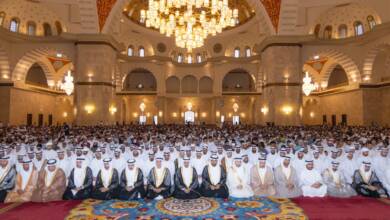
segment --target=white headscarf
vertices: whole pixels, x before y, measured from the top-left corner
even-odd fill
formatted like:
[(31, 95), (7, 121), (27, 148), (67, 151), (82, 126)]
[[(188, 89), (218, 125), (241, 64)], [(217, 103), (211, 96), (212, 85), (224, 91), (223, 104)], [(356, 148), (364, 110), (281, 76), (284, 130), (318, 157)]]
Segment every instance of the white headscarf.
[(33, 166), (30, 162), (28, 165), (29, 165), (29, 168), (26, 172), (23, 167), (20, 171), (20, 173), (22, 180), (21, 186), (21, 190), (24, 190), (26, 187), (33, 171)]
[(193, 174), (193, 169), (190, 165), (187, 167), (185, 167), (184, 164), (181, 168), (181, 172), (183, 179), (183, 181), (187, 188), (189, 188), (192, 182)]
[(260, 166), (258, 163), (257, 166), (258, 173), (260, 177), (261, 183), (264, 183), (265, 179), (265, 175), (267, 170), (266, 164), (264, 167), (260, 167)]
[(10, 169), (10, 160), (8, 159), (4, 159), (8, 161), (7, 165), (4, 167), (4, 168), (0, 166), (0, 182), (3, 180), (8, 173)]
[[(113, 168), (112, 167), (111, 162), (107, 162), (109, 163), (109, 168), (107, 169), (104, 167), (102, 167), (101, 172), (101, 177), (103, 185), (106, 188), (108, 188), (110, 184), (113, 172)], [(105, 163), (107, 163), (106, 161)]]
[(138, 174), (138, 170), (136, 166), (134, 164), (134, 167), (131, 171), (128, 166), (126, 167), (125, 171), (127, 186), (129, 187), (133, 187), (137, 180)]
[(221, 175), (221, 169), (219, 165), (217, 163), (216, 166), (212, 166), (211, 162), (210, 164), (209, 162), (208, 170), (210, 179), (210, 181), (213, 185), (217, 185), (220, 181)]
[(364, 182), (367, 183), (368, 183), (370, 179), (372, 174), (372, 171), (371, 166), (369, 171), (365, 171), (365, 165), (366, 164), (362, 163), (359, 169), (359, 170)]
[(82, 161), (82, 164), (80, 169), (79, 167), (78, 169), (77, 164), (74, 169), (74, 174), (73, 179), (74, 177), (74, 183), (76, 187), (80, 187), (83, 186), (85, 180), (86, 174), (86, 167), (84, 163), (84, 161)]
[(289, 164), (286, 168), (283, 162), (285, 160), (282, 160), (281, 163), (282, 171), (286, 177), (286, 179), (289, 179), (291, 174), (291, 165), (289, 162)]
[(57, 166), (55, 165), (53, 166), (56, 166), (55, 170), (53, 171), (49, 171), (48, 166), (52, 166), (53, 165), (49, 165), (45, 167), (46, 175), (45, 179), (45, 183), (46, 187), (52, 186), (51, 185), (53, 181), (55, 176), (58, 169)]

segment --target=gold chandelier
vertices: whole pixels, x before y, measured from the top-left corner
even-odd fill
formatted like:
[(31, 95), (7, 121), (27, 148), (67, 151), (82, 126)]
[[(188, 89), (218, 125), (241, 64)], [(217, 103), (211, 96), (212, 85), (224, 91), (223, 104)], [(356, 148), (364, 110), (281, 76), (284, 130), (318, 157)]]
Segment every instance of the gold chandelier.
[(148, 0), (148, 5), (147, 10), (140, 10), (140, 22), (144, 24), (147, 27), (157, 29), (168, 37), (175, 35), (175, 42), (178, 47), (187, 49), (189, 53), (195, 48), (202, 47), (206, 38), (210, 35), (214, 36), (218, 33), (221, 33), (224, 28), (236, 26), (239, 21), (238, 12), (238, 8), (232, 9), (229, 6), (229, 0)]

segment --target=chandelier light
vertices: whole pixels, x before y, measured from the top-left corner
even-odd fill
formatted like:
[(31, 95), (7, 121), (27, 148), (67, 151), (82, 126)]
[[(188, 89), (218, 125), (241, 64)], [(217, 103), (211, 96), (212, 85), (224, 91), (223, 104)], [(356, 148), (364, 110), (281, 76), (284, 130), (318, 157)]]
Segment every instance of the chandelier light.
[(74, 89), (74, 78), (71, 74), (71, 71), (68, 71), (67, 75), (65, 77), (65, 82), (60, 85), (61, 89), (65, 91), (65, 93), (69, 96), (73, 93)]
[(310, 95), (312, 91), (314, 91), (316, 87), (314, 83), (312, 83), (312, 80), (307, 71), (306, 74), (304, 78), (303, 79), (303, 83), (302, 87), (303, 93), (307, 96), (309, 96)]
[(178, 47), (187, 49), (189, 53), (195, 48), (202, 47), (204, 44), (204, 40), (210, 35), (214, 36), (218, 33), (221, 33), (224, 28), (237, 26), (238, 22), (238, 9), (231, 9), (229, 6), (229, 0), (156, 0), (148, 0), (148, 5), (147, 10), (140, 10), (140, 22), (145, 24), (146, 28), (152, 28), (157, 29), (168, 37), (175, 35), (175, 42)]

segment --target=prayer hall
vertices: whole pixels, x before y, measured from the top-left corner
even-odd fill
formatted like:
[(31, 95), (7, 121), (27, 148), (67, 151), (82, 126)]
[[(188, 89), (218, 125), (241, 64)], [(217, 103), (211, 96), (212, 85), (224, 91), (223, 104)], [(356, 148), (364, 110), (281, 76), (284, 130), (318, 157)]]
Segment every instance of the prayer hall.
[(0, 0), (0, 220), (7, 220), (314, 220), (390, 220), (390, 0), (37, 0)]

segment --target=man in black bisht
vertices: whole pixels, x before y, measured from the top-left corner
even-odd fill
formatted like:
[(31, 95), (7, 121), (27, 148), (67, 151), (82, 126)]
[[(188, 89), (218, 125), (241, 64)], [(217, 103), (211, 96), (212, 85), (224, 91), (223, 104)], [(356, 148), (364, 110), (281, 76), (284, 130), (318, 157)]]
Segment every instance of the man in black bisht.
[(183, 166), (178, 169), (175, 175), (175, 188), (173, 196), (178, 199), (187, 199), (185, 200), (198, 198), (201, 196), (198, 190), (199, 185), (198, 180), (198, 176), (194, 167), (190, 166), (190, 159), (188, 158), (184, 158)]
[(102, 200), (109, 200), (114, 198), (117, 191), (117, 187), (119, 186), (119, 179), (117, 170), (113, 167), (111, 163), (112, 159), (110, 158), (105, 158), (103, 161), (104, 166), (102, 167), (98, 173), (95, 186), (93, 191), (91, 195), (92, 198)]
[(209, 164), (205, 166), (203, 170), (202, 177), (201, 192), (203, 196), (207, 197), (224, 198), (228, 198), (229, 194), (229, 192), (226, 183), (226, 179), (227, 177), (225, 169), (220, 165), (218, 163), (218, 156), (216, 155), (212, 155), (210, 159), (211, 159)]
[(118, 194), (117, 198), (123, 200), (133, 200), (141, 198), (143, 198), (145, 194), (145, 191), (143, 181), (143, 176), (142, 172), (139, 168), (135, 166), (135, 162), (137, 162), (133, 159), (129, 159), (127, 162), (127, 167), (122, 171), (120, 179), (120, 186), (118, 190)]
[(68, 179), (68, 184), (63, 197), (66, 200), (81, 200), (89, 198), (93, 187), (93, 179), (92, 170), (88, 167), (86, 166), (84, 158), (77, 158), (76, 160), (76, 164), (75, 168), (73, 168)]
[(163, 158), (161, 157), (157, 157), (155, 161), (155, 165), (150, 171), (148, 176), (147, 187), (147, 191), (146, 198), (149, 199), (154, 199), (158, 200), (169, 197), (171, 194), (170, 190), (171, 186), (171, 175), (168, 168), (162, 166), (162, 162)]

